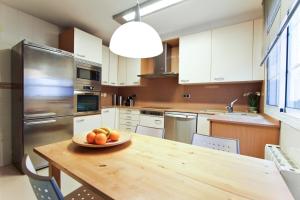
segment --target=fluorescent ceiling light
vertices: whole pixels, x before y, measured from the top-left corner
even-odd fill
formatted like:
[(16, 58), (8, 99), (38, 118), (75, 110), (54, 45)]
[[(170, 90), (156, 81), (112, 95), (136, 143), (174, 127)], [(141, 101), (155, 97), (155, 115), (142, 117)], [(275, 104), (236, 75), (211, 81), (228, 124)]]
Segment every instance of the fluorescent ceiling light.
[[(157, 0), (159, 1), (154, 1), (153, 3), (143, 6), (140, 9), (140, 15), (143, 16), (150, 14), (173, 5), (181, 2), (185, 0)], [(128, 13), (123, 16), (123, 19), (127, 21), (132, 21), (135, 17), (136, 13), (137, 12), (133, 11), (129, 13)]]

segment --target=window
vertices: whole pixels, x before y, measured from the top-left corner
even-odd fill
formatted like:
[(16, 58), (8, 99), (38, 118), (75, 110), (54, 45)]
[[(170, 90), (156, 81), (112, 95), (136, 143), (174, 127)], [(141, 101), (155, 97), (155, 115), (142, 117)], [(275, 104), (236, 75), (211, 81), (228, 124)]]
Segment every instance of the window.
[(280, 52), (279, 43), (277, 43), (270, 54), (267, 63), (267, 104), (273, 106), (278, 106), (279, 100), (279, 77), (280, 57)]
[[(272, 51), (269, 55), (267, 63), (267, 79), (266, 104), (270, 106), (266, 108), (268, 113), (275, 115), (282, 119), (286, 117), (290, 119), (290, 117), (297, 119), (300, 118), (300, 6), (293, 16), (288, 26), (281, 36), (277, 43), (274, 47)], [(285, 112), (285, 115), (280, 115), (279, 112)]]
[(287, 82), (286, 107), (290, 108), (299, 109), (300, 109), (300, 12), (298, 11), (294, 15), (289, 27), (288, 33), (288, 56), (287, 77)]

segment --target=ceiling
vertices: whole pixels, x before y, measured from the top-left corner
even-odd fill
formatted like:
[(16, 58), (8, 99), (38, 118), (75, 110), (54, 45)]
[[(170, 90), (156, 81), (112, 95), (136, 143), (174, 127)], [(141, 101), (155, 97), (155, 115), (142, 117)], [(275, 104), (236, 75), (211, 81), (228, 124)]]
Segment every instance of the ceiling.
[[(153, 26), (159, 33), (163, 39), (166, 39), (222, 25), (230, 24), (256, 18), (262, 16), (262, 0), (186, 0), (184, 2), (152, 14), (142, 18), (143, 21)], [(96, 35), (104, 39), (105, 43), (108, 44), (113, 31), (120, 25), (112, 19), (112, 16), (135, 5), (137, 0), (47, 0), (0, 0), (7, 5), (62, 27), (62, 28), (74, 26)]]

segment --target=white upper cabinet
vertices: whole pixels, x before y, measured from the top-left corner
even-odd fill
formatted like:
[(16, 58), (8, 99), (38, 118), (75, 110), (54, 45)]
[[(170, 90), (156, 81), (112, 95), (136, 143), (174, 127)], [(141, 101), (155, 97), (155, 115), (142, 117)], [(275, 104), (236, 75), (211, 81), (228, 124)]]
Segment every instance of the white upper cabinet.
[(93, 62), (97, 63), (102, 64), (102, 40), (99, 38), (76, 28), (74, 28), (74, 53), (75, 57), (87, 60)]
[(253, 48), (253, 21), (243, 23), (239, 24), (216, 29), (212, 30), (212, 65), (211, 76), (212, 82), (225, 82), (244, 81), (248, 81), (252, 80), (252, 62), (253, 58), (252, 54)]
[(108, 47), (104, 46), (102, 46), (102, 84), (105, 85), (109, 85), (109, 57), (110, 51)]
[(207, 83), (210, 82), (211, 66), (211, 31), (208, 31), (200, 33), (186, 36), (180, 38), (179, 61), (179, 84), (184, 84)]
[(253, 80), (264, 80), (264, 67), (262, 66), (260, 66), (261, 60), (262, 62), (263, 52), (263, 20), (261, 19), (256, 19), (258, 20), (254, 20), (254, 29), (253, 48)]
[(117, 86), (118, 80), (118, 56), (115, 54), (111, 52), (110, 53), (109, 70), (109, 85), (116, 86)]
[(118, 85), (120, 86), (124, 86), (126, 85), (126, 81), (127, 65), (127, 58), (120, 56), (119, 57), (118, 72)]
[(140, 85), (140, 77), (137, 76), (141, 74), (141, 59), (139, 59), (127, 58), (126, 69), (127, 67), (126, 80), (126, 85), (131, 86), (136, 85)]
[(114, 129), (116, 128), (115, 124), (116, 114), (116, 109), (114, 108), (105, 108), (104, 110), (103, 108), (101, 112), (102, 116), (102, 127), (107, 127), (113, 129)]

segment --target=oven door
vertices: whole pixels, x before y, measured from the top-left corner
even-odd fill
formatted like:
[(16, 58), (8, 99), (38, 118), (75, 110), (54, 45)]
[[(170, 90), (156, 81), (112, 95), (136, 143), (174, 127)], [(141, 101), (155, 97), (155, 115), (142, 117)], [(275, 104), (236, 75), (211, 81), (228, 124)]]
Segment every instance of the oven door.
[(74, 113), (78, 115), (85, 114), (83, 115), (90, 114), (96, 114), (101, 113), (101, 103), (100, 105), (101, 99), (101, 92), (97, 92), (81, 91), (74, 91)]

